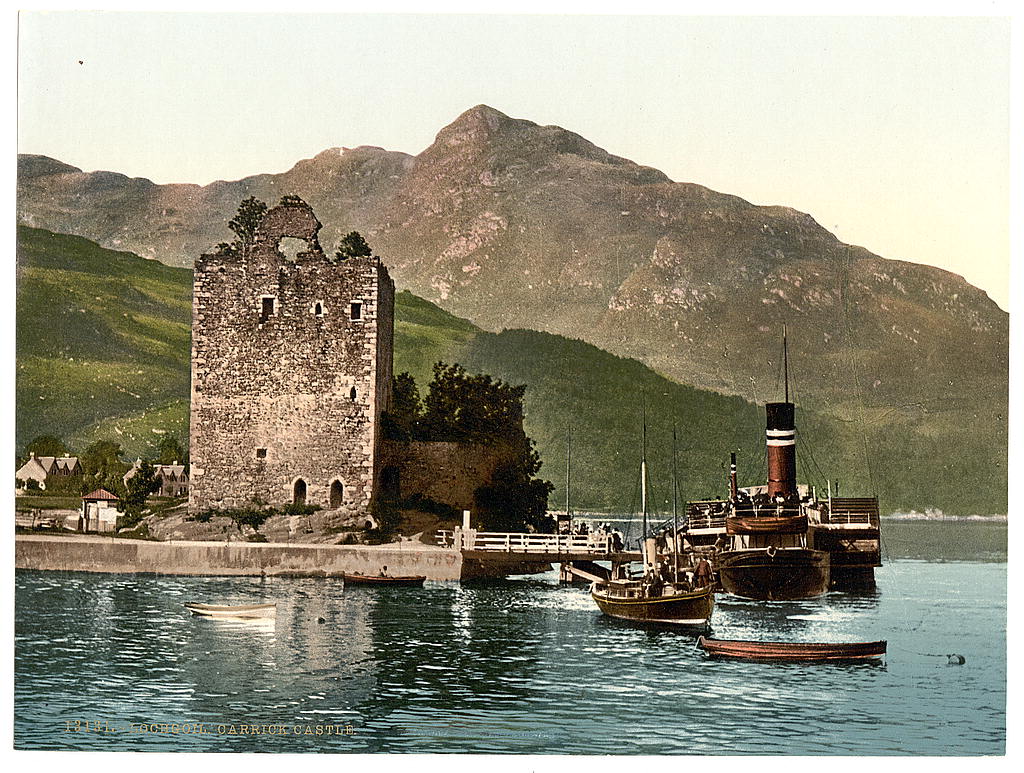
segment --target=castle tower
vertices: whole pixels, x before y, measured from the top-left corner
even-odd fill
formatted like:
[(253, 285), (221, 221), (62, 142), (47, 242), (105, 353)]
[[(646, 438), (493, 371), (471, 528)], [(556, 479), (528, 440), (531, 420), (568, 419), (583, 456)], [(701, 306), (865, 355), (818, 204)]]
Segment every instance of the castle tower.
[[(368, 515), (380, 480), (380, 416), (389, 403), (392, 371), (394, 283), (377, 256), (334, 260), (323, 253), (317, 237), (321, 225), (310, 207), (297, 199), (270, 209), (257, 229), (252, 247), (237, 254), (203, 254), (195, 265), (193, 299), (190, 445), (192, 470), (189, 511), (194, 514), (208, 508), (235, 508), (257, 500), (272, 505), (303, 502), (350, 515)], [(294, 243), (302, 247), (292, 260), (280, 249)]]

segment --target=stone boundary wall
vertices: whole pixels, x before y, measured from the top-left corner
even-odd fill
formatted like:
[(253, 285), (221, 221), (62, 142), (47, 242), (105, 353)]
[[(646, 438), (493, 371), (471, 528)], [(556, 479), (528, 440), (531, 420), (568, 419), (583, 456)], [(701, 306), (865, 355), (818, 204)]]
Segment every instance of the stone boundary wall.
[(475, 508), (474, 494), (477, 488), (490, 482), (499, 464), (510, 456), (508, 448), (469, 443), (413, 441), (386, 441), (382, 446), (382, 468), (390, 467), (399, 469), (398, 495), (403, 500), (417, 494), (423, 497), (452, 506), (458, 510)]
[[(15, 565), (16, 569), (118, 573), (144, 573), (178, 575), (250, 575), (337, 576), (343, 573), (377, 574), (383, 565), (391, 575), (425, 575), (429, 580), (456, 581), (489, 574), (476, 562), (466, 563), (458, 551), (414, 543), (401, 543), (377, 546), (305, 545), (299, 544), (178, 541), (161, 542), (97, 537), (70, 537), (18, 534), (15, 540)], [(504, 576), (509, 567), (495, 567), (491, 576)]]

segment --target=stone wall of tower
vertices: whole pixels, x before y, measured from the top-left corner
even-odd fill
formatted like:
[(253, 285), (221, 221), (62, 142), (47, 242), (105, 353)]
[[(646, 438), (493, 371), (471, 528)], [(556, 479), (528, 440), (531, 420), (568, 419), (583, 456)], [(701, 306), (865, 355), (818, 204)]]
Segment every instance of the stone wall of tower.
[[(336, 260), (325, 255), (316, 239), (320, 225), (309, 206), (299, 203), (273, 207), (262, 220), (252, 248), (239, 255), (206, 254), (197, 261), (194, 275), (190, 446), (192, 470), (189, 511), (243, 506), (252, 501), (278, 505), (293, 501), (304, 484), (306, 503), (337, 511), (339, 516), (366, 515), (376, 492), (380, 414), (388, 405), (391, 376), (394, 287), (386, 268), (376, 256)], [(279, 249), (284, 238), (301, 239), (305, 247), (292, 261)]]

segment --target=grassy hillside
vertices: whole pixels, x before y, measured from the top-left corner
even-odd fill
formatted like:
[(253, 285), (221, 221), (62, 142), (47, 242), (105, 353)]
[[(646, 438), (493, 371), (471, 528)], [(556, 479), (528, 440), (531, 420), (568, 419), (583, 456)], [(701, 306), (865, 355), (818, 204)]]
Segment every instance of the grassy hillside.
[(16, 438), (18, 448), (40, 433), (58, 434), (78, 448), (100, 435), (119, 441), (135, 455), (155, 446), (160, 436), (152, 430), (170, 431), (181, 436), (187, 429), (191, 303), (191, 272), (122, 252), (107, 250), (86, 239), (18, 226), (17, 301)]
[[(631, 509), (637, 507), (641, 404), (646, 406), (653, 509), (669, 513), (672, 425), (677, 427), (680, 494), (683, 498), (719, 496), (725, 491), (728, 451), (738, 450), (741, 483), (759, 483), (764, 479), (763, 410), (747, 401), (675, 383), (634, 360), (618, 357), (581, 341), (524, 329), (488, 333), (408, 292), (396, 294), (394, 372), (410, 371), (424, 393), (435, 361), (442, 360), (528, 387), (525, 400), (526, 428), (544, 459), (542, 475), (556, 485), (550, 506), (564, 506), (566, 439), (571, 424), (573, 437), (573, 501), (578, 508)], [(190, 273), (127, 253), (107, 251), (84, 239), (19, 226), (18, 273), (17, 448), (38, 434), (49, 433), (63, 437), (77, 450), (100, 438), (119, 441), (130, 457), (151, 453), (165, 431), (188, 440)], [(1005, 512), (1005, 493), (1000, 486), (999, 450), (985, 446), (949, 448), (944, 441), (943, 413), (933, 411), (923, 420), (892, 406), (854, 406), (839, 420), (798, 407), (800, 479), (818, 485), (839, 478), (843, 494), (878, 492), (884, 510), (939, 508), (961, 514)]]

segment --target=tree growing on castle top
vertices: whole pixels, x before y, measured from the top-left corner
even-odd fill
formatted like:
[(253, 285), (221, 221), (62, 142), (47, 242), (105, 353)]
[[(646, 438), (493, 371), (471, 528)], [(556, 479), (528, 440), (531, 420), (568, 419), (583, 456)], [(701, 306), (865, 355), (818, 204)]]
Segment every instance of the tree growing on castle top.
[(235, 255), (248, 253), (254, 242), (256, 230), (268, 210), (268, 205), (252, 196), (242, 201), (234, 218), (229, 221), (228, 226), (236, 234), (236, 238), (230, 243), (221, 243), (216, 246), (216, 253), (222, 255)]
[(341, 260), (356, 257), (367, 257), (372, 254), (372, 250), (361, 235), (357, 231), (352, 231), (343, 237), (340, 242), (335, 253), (335, 257)]

